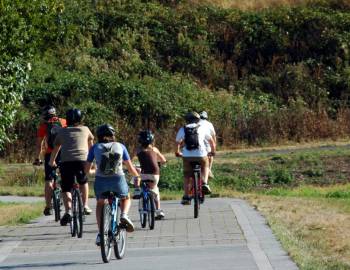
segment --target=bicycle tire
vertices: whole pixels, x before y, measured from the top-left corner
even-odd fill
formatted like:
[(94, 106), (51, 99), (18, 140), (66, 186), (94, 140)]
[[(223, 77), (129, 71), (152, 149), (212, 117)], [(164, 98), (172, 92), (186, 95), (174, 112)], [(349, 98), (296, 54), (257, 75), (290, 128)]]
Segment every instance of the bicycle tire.
[(60, 194), (60, 190), (58, 189), (54, 189), (53, 192), (52, 196), (54, 212), (55, 214), (55, 220), (56, 222), (60, 220), (60, 207), (61, 203)]
[(150, 230), (153, 230), (155, 225), (155, 207), (153, 195), (150, 192), (147, 200), (148, 208), (148, 221)]
[(77, 216), (77, 236), (78, 238), (82, 238), (83, 234), (83, 224), (84, 214), (82, 198), (80, 192), (81, 191), (76, 191), (77, 201), (78, 201)]
[(120, 225), (120, 218), (121, 210), (119, 206), (117, 208), (117, 216), (116, 220), (118, 228), (115, 237), (114, 250), (115, 256), (117, 259), (121, 259), (124, 257), (126, 248), (127, 238), (127, 233), (125, 228), (121, 228)]
[(144, 228), (146, 227), (147, 221), (147, 203), (144, 199), (143, 195), (142, 194), (139, 200), (139, 209), (140, 219), (141, 227)]
[(193, 187), (194, 211), (194, 218), (198, 218), (199, 214), (199, 197), (198, 186), (198, 182), (199, 178), (198, 173), (195, 172), (194, 174), (193, 183)]
[(77, 232), (77, 223), (76, 219), (77, 205), (75, 193), (75, 192), (73, 189), (72, 196), (72, 216), (70, 224), (71, 232), (71, 236), (74, 237), (76, 236)]
[(100, 234), (100, 238), (101, 242), (100, 241), (101, 253), (102, 259), (104, 263), (108, 263), (110, 259), (111, 255), (111, 239), (112, 241), (111, 232), (111, 218), (112, 218), (110, 205), (107, 203), (105, 203), (102, 209), (102, 213), (100, 219), (100, 231), (99, 229)]

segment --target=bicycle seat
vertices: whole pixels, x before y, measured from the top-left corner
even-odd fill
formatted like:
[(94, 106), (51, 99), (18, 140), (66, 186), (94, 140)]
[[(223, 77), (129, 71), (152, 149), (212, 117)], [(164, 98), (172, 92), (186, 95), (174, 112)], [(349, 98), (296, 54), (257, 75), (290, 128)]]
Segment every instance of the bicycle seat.
[(113, 197), (117, 195), (115, 192), (111, 191), (107, 191), (105, 192), (104, 192), (100, 195), (104, 198)]
[(153, 183), (154, 181), (155, 180), (147, 179), (143, 179), (145, 180), (141, 180), (142, 182), (147, 183)]
[(201, 167), (201, 163), (197, 161), (194, 161), (190, 162), (191, 167), (194, 169), (200, 169)]

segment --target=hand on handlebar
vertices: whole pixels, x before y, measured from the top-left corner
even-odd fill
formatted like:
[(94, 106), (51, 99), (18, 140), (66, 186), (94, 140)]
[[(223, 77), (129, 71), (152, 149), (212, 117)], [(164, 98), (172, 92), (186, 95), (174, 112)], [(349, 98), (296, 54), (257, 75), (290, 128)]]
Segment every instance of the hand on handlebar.
[(183, 154), (180, 152), (175, 152), (175, 156), (178, 157), (183, 157)]
[(35, 160), (32, 164), (35, 166), (39, 166), (43, 164), (43, 162), (38, 158), (36, 159)]
[(210, 152), (209, 151), (208, 156), (215, 156), (216, 153), (214, 152)]

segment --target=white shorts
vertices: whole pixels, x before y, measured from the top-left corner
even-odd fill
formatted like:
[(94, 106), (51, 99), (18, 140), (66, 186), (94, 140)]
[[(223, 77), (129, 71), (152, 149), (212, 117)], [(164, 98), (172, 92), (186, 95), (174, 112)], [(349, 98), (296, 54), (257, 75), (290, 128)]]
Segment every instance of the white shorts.
[(141, 174), (141, 180), (149, 180), (153, 181), (154, 185), (154, 187), (152, 188), (149, 189), (159, 198), (159, 191), (158, 184), (160, 177), (159, 175), (147, 174)]

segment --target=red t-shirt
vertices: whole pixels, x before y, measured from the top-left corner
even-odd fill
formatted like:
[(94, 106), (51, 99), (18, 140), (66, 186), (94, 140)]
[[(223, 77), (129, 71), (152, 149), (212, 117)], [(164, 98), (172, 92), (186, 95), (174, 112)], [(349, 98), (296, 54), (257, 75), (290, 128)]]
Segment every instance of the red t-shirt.
[[(45, 122), (40, 124), (38, 129), (37, 132), (37, 137), (40, 138), (46, 138), (47, 136), (47, 122), (46, 124)], [(62, 127), (67, 127), (66, 119), (58, 118), (61, 123)], [(48, 146), (46, 142), (45, 141), (46, 145), (46, 153), (51, 153), (53, 149)], [(49, 119), (52, 120), (54, 120), (54, 118)]]

